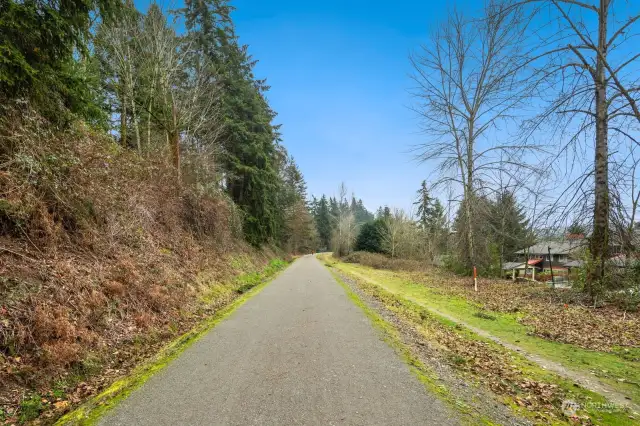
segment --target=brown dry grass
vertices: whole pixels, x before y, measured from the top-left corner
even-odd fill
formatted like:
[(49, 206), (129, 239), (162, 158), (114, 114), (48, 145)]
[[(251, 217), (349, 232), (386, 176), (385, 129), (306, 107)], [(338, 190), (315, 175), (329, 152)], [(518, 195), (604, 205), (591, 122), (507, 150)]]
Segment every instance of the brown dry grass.
[[(199, 315), (199, 295), (207, 289), (207, 283), (222, 282), (240, 271), (230, 260), (238, 254), (256, 266), (265, 262), (274, 253), (258, 253), (240, 241), (238, 212), (223, 194), (199, 192), (194, 185), (178, 183), (174, 170), (159, 156), (141, 157), (116, 145), (108, 138), (80, 124), (59, 132), (35, 114), (7, 109), (0, 124), (0, 304), (0, 410), (10, 411), (28, 391), (45, 393), (52, 382), (97, 373), (86, 365), (98, 363), (97, 371), (120, 368), (140, 356), (139, 342), (147, 350), (164, 337), (175, 335)], [(197, 284), (198, 274), (206, 272), (208, 282)]]
[(392, 258), (382, 254), (359, 251), (350, 254), (341, 258), (342, 261), (350, 263), (358, 263), (378, 269), (383, 269), (397, 271), (423, 271), (429, 269), (429, 266), (426, 261), (398, 258)]

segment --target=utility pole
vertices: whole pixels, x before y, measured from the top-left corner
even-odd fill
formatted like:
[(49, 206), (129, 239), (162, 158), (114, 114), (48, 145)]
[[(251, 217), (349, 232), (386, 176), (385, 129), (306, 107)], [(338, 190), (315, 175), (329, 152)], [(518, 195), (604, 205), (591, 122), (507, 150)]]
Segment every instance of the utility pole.
[(553, 272), (552, 261), (551, 248), (549, 245), (548, 247), (549, 264), (550, 268), (552, 281), (552, 288), (556, 289), (555, 288), (555, 284)]

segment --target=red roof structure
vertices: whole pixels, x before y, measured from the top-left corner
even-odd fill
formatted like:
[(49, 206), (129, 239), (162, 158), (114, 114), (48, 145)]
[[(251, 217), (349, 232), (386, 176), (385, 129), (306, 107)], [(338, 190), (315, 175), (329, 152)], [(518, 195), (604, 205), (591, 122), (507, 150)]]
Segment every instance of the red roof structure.
[(580, 233), (581, 234), (567, 234), (566, 237), (567, 240), (583, 240), (585, 237), (585, 235)]

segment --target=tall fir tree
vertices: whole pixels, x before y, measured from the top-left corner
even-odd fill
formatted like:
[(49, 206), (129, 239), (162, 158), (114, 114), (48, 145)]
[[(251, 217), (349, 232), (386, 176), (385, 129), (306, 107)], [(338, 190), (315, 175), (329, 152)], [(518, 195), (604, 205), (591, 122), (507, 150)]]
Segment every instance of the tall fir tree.
[(318, 231), (319, 243), (321, 248), (328, 249), (330, 244), (332, 229), (332, 221), (329, 203), (325, 195), (322, 195), (318, 203), (316, 218), (316, 224)]
[(225, 121), (221, 137), (222, 141), (227, 190), (230, 196), (244, 212), (244, 230), (247, 240), (256, 246), (266, 242), (278, 235), (278, 225), (282, 220), (282, 210), (278, 207), (276, 199), (282, 184), (277, 168), (277, 150), (280, 137), (278, 127), (272, 123), (276, 114), (269, 106), (264, 95), (268, 88), (265, 81), (256, 79), (252, 73), (256, 62), (249, 56), (247, 46), (239, 45), (230, 14), (232, 8), (226, 0), (187, 0), (184, 12), (187, 29), (199, 52), (208, 56), (213, 67), (212, 80), (221, 90), (221, 112)]
[(421, 225), (423, 229), (427, 229), (429, 225), (430, 219), (430, 211), (432, 207), (432, 203), (433, 199), (431, 196), (427, 186), (426, 180), (423, 180), (420, 188), (417, 192), (418, 196), (414, 204), (417, 208), (416, 214), (417, 214), (419, 224)]
[(514, 253), (519, 250), (528, 245), (529, 240), (528, 221), (526, 217), (522, 206), (518, 205), (517, 199), (513, 193), (508, 191), (504, 191), (498, 195), (495, 201), (491, 205), (490, 212), (488, 219), (492, 240), (497, 246), (501, 264), (506, 261), (514, 257)]
[(367, 222), (362, 225), (357, 236), (354, 249), (357, 251), (364, 251), (376, 253), (384, 253), (383, 242), (384, 235), (386, 235), (386, 222), (382, 219), (375, 219), (377, 220)]
[(121, 0), (69, 0), (65, 1), (3, 0), (0, 4), (0, 102), (4, 103), (19, 99), (28, 99), (36, 110), (52, 121), (63, 124), (72, 118), (68, 113), (75, 113), (91, 123), (104, 125), (107, 118), (101, 106), (98, 74), (88, 45), (93, 23), (98, 20), (110, 21), (120, 12), (122, 5)]
[(356, 225), (360, 225), (374, 220), (374, 215), (366, 209), (363, 203), (362, 199), (357, 199), (357, 202), (354, 197), (352, 204), (352, 208), (355, 218)]
[(329, 209), (331, 221), (331, 225), (332, 229), (335, 229), (340, 212), (340, 207), (338, 202), (334, 197), (330, 197), (329, 200)]

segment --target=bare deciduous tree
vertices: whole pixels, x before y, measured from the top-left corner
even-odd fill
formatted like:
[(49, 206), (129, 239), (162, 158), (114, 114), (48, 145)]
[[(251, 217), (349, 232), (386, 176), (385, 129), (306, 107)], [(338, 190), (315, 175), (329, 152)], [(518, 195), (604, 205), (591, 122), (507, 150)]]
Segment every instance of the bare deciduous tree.
[[(422, 118), (423, 130), (429, 140), (418, 147), (420, 160), (437, 160), (440, 179), (435, 184), (455, 184), (461, 187), (464, 211), (467, 224), (475, 221), (475, 198), (493, 188), (497, 170), (520, 181), (519, 172), (537, 170), (524, 159), (526, 153), (537, 148), (528, 144), (505, 141), (496, 142), (496, 131), (514, 121), (513, 111), (522, 105), (531, 86), (519, 79), (519, 72), (527, 57), (522, 54), (519, 40), (524, 28), (518, 13), (501, 13), (508, 6), (499, 2), (490, 2), (486, 8), (484, 20), (469, 20), (457, 11), (450, 13), (448, 20), (431, 38), (431, 42), (411, 59), (415, 71), (414, 78), (418, 85), (416, 93), (419, 104), (416, 109)], [(474, 226), (467, 226), (465, 231), (467, 262), (470, 266), (476, 263)]]
[(146, 69), (151, 71), (151, 87), (147, 94), (148, 99), (143, 104), (149, 117), (148, 129), (152, 121), (165, 132), (173, 163), (179, 174), (181, 162), (181, 140), (186, 140), (196, 152), (209, 156), (210, 163), (215, 164), (213, 156), (218, 148), (217, 140), (222, 130), (222, 121), (217, 103), (218, 99), (218, 88), (212, 72), (213, 68), (205, 56), (193, 51), (188, 39), (180, 39), (172, 28), (168, 27), (165, 18), (159, 10), (150, 10), (145, 20), (144, 30), (140, 39), (142, 55), (146, 62)]
[[(631, 126), (640, 124), (638, 63), (640, 55), (633, 47), (638, 41), (637, 27), (640, 23), (640, 13), (631, 4), (609, 0), (527, 0), (513, 2), (507, 12), (521, 13), (523, 7), (531, 7), (529, 15), (530, 19), (543, 13), (548, 27), (535, 29), (530, 38), (530, 46), (537, 46), (529, 61), (537, 65), (537, 75), (544, 84), (538, 88), (541, 94), (553, 93), (555, 97), (548, 108), (530, 126), (528, 135), (539, 130), (542, 121), (552, 120), (555, 136), (559, 136), (561, 152), (575, 158), (577, 144), (581, 143), (583, 152), (593, 154), (591, 168), (574, 179), (569, 191), (571, 202), (565, 205), (563, 210), (590, 207), (593, 213), (593, 222), (590, 246), (593, 267), (588, 276), (588, 292), (594, 283), (603, 279), (608, 256), (611, 201), (609, 176), (612, 162), (619, 161), (611, 156), (618, 150), (611, 148), (611, 142), (627, 139), (638, 144)], [(583, 188), (593, 181), (591, 188)]]
[(144, 149), (140, 128), (140, 116), (146, 118), (146, 150), (152, 149), (152, 133), (159, 133), (167, 147), (176, 170), (180, 175), (181, 165), (181, 144), (187, 144), (191, 148), (190, 167), (196, 175), (205, 174), (203, 181), (215, 176), (216, 156), (221, 148), (218, 140), (223, 128), (218, 101), (219, 89), (215, 67), (201, 54), (193, 49), (189, 36), (179, 37), (171, 26), (157, 4), (152, 4), (144, 17), (132, 8), (126, 12), (120, 20), (102, 24), (96, 38), (97, 51), (103, 65), (103, 70), (109, 76), (106, 80), (119, 105), (120, 124), (119, 132), (122, 143), (127, 143), (128, 126), (132, 125), (138, 152), (142, 153)]
[(121, 144), (127, 145), (128, 125), (127, 120), (130, 113), (135, 133), (135, 142), (137, 150), (141, 153), (141, 145), (136, 98), (140, 89), (139, 75), (136, 69), (138, 40), (140, 36), (141, 30), (139, 23), (139, 15), (137, 11), (127, 9), (117, 22), (112, 21), (102, 25), (96, 38), (97, 42), (96, 49), (104, 69), (109, 76), (105, 81), (111, 86), (111, 90), (117, 94), (118, 102), (120, 109), (119, 114), (120, 122), (119, 133)]
[(381, 238), (382, 248), (392, 257), (417, 258), (421, 257), (422, 243), (426, 234), (411, 218), (404, 210), (395, 208), (389, 216), (384, 218), (384, 226)]
[(348, 192), (344, 182), (340, 184), (338, 202), (339, 206), (337, 219), (335, 217), (336, 225), (332, 237), (332, 242), (333, 250), (339, 257), (347, 254), (350, 252), (356, 237), (356, 228), (355, 215), (351, 210), (346, 197)]

